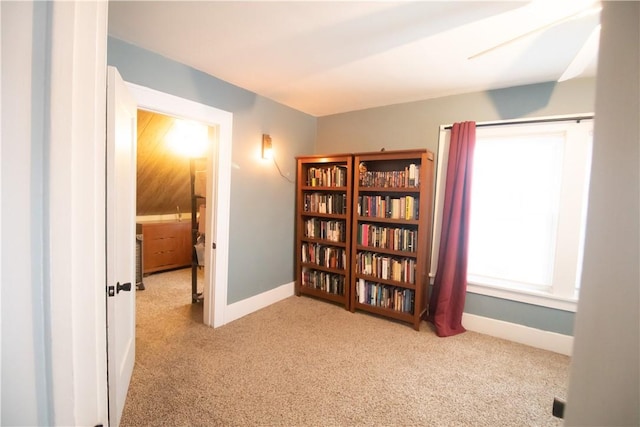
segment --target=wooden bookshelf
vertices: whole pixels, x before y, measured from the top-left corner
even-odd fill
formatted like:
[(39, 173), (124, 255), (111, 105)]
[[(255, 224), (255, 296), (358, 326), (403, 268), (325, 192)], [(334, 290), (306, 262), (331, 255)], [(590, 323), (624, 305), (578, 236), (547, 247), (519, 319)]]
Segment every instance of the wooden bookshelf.
[(432, 152), (423, 150), (401, 151), (354, 154), (353, 215), (352, 225), (350, 305), (351, 311), (361, 310), (412, 324), (417, 331), (428, 307), (428, 280), (432, 214), (434, 157)]
[(352, 201), (353, 164), (351, 154), (326, 156), (311, 156), (297, 157), (296, 214), (296, 270), (295, 291), (298, 296), (303, 294), (335, 302), (349, 309), (350, 274)]

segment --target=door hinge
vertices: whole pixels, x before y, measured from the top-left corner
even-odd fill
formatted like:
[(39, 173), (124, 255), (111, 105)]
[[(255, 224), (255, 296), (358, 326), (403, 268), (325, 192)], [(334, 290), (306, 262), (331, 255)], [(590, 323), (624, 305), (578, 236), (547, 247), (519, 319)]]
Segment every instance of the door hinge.
[(217, 247), (215, 242), (213, 242), (212, 245), (212, 249), (216, 249)]

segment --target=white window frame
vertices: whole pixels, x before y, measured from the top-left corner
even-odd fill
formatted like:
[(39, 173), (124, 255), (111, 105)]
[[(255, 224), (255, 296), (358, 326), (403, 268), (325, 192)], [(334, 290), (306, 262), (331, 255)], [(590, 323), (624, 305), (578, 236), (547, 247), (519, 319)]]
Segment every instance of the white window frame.
[[(467, 288), (468, 292), (568, 311), (575, 312), (577, 307), (578, 295), (576, 289), (572, 286), (552, 286), (550, 290), (525, 289), (506, 286), (498, 281), (480, 280), (469, 277)], [(580, 121), (592, 136), (593, 126), (592, 112), (578, 115), (558, 116), (519, 120), (515, 123), (512, 121), (478, 122), (477, 136), (503, 134), (516, 131), (532, 125), (552, 132)], [(440, 130), (436, 175), (435, 204), (433, 231), (432, 254), (430, 272), (430, 278), (433, 283), (437, 267), (442, 215), (444, 199), (444, 191), (451, 125), (441, 125)], [(559, 216), (558, 223), (562, 229), (561, 233), (579, 233), (580, 249), (574, 256), (581, 260), (584, 243), (584, 227), (572, 226), (577, 223), (570, 218)], [(584, 223), (586, 212), (588, 185), (588, 179), (584, 186), (582, 194), (571, 194), (572, 198), (580, 199), (571, 202), (584, 203), (582, 214)], [(580, 283), (581, 263), (576, 272), (576, 281), (566, 280), (563, 283)], [(590, 167), (592, 150), (588, 149), (588, 158), (583, 162), (576, 163)], [(572, 147), (565, 148), (565, 156), (575, 156), (571, 151)], [(567, 198), (565, 190), (561, 189), (561, 198)], [(558, 246), (563, 244), (562, 237), (558, 236)], [(560, 274), (566, 277), (567, 269), (562, 269)], [(562, 247), (556, 246), (556, 250), (561, 251)]]

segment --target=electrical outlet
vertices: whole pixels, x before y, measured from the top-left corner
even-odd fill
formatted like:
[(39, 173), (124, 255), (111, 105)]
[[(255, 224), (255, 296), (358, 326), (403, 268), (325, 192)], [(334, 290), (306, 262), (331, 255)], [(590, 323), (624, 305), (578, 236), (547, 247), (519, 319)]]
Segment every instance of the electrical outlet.
[(565, 403), (566, 402), (558, 398), (554, 398), (552, 411), (552, 415), (555, 417), (562, 419), (564, 418)]

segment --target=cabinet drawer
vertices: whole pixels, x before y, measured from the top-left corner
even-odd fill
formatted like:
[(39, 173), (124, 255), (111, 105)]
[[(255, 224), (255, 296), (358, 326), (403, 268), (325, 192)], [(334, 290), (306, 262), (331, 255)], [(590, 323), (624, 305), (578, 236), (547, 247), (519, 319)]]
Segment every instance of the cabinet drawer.
[(191, 228), (189, 222), (172, 222), (157, 222), (141, 223), (137, 224), (137, 233), (143, 235), (142, 248), (143, 246), (143, 273), (148, 273), (182, 267), (191, 265), (192, 260), (191, 237)]
[(174, 250), (182, 244), (181, 239), (175, 236), (163, 237), (158, 236), (154, 238), (147, 239), (144, 235), (144, 248), (147, 253), (151, 255), (152, 254)]

